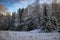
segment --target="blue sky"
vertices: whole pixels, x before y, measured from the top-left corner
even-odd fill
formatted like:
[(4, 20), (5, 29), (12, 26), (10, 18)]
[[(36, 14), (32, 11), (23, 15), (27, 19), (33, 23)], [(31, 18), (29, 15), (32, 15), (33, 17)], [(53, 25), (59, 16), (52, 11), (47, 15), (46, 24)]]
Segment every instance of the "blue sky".
[(11, 13), (16, 11), (20, 8), (26, 8), (28, 5), (29, 4), (35, 1), (33, 0), (0, 0), (0, 3), (4, 5), (7, 9), (10, 13), (11, 11)]
[[(0, 0), (0, 3), (4, 5), (7, 9), (8, 11), (12, 13), (12, 12), (16, 12), (19, 8), (25, 8), (30, 4), (34, 2), (36, 0)], [(40, 0), (40, 2), (39, 0), (40, 4), (47, 3), (51, 3), (51, 0)]]

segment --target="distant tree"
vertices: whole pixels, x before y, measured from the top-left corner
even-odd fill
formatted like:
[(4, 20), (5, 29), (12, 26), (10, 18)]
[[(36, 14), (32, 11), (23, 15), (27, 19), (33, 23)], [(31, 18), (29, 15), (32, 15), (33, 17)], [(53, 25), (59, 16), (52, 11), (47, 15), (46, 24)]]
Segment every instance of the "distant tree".
[(22, 16), (24, 12), (24, 8), (23, 8), (21, 9), (20, 9), (16, 12), (18, 12), (19, 21), (22, 22)]
[(5, 14), (7, 15), (0, 14), (0, 30), (9, 30), (10, 26), (10, 14)]
[[(35, 0), (34, 4), (33, 5), (32, 4), (33, 9), (32, 13), (33, 17), (35, 17), (34, 23), (35, 24), (37, 25), (37, 28), (35, 29), (40, 28), (40, 14), (41, 16), (40, 11), (40, 7), (39, 0)], [(34, 8), (33, 6), (34, 5)], [(33, 18), (33, 19), (34, 19), (34, 18)]]
[(2, 20), (3, 16), (4, 15), (0, 13), (0, 29), (1, 31), (4, 27), (3, 26)]
[(16, 16), (15, 18), (16, 12), (13, 12), (11, 18), (11, 26), (10, 30), (15, 30), (15, 20)]
[(18, 18), (18, 28), (17, 26), (15, 30), (18, 31), (19, 31), (23, 30), (23, 26), (25, 25), (19, 25), (23, 23), (22, 16), (24, 12), (24, 8), (20, 9), (20, 7), (17, 12)]
[(7, 27), (6, 30), (9, 30), (11, 26), (10, 23), (11, 25), (10, 21), (11, 22), (10, 18), (10, 14), (8, 14), (4, 17), (6, 18), (5, 22), (6, 22), (5, 26)]

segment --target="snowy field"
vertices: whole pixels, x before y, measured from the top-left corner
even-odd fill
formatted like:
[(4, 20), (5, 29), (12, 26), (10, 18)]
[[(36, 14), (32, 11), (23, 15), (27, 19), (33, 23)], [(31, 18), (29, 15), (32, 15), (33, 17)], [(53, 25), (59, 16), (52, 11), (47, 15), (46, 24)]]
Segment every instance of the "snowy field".
[(0, 31), (0, 40), (60, 40), (60, 33), (36, 33), (28, 32), (24, 32), (12, 31)]

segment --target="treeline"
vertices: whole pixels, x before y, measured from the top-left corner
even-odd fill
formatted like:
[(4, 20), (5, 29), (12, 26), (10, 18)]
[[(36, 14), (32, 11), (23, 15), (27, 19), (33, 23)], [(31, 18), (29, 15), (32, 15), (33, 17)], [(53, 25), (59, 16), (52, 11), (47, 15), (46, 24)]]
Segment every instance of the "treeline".
[(36, 24), (34, 25), (33, 21), (35, 21), (31, 19), (33, 18), (28, 18), (25, 22), (22, 18), (22, 14), (23, 15), (25, 9), (23, 8), (21, 9), (20, 9), (16, 12), (18, 13), (14, 12), (13, 11), (12, 15), (8, 14), (4, 15), (5, 14), (0, 13), (0, 30), (5, 30), (18, 31), (29, 31), (35, 29), (34, 26), (36, 26)]
[(42, 9), (41, 6), (38, 2), (40, 1), (37, 1), (39, 0), (35, 1), (34, 6), (31, 4), (30, 6), (29, 4), (27, 8), (18, 9), (16, 14), (16, 12), (11, 13), (13, 14), (11, 16), (10, 14), (4, 15), (0, 13), (0, 30), (5, 30), (18, 31), (30, 31), (36, 29), (40, 29), (45, 32), (49, 32), (54, 31), (60, 32), (60, 29), (59, 31), (60, 28), (58, 30), (57, 19), (55, 16), (55, 12), (53, 10), (52, 6), (47, 4), (42, 5)]
[(9, 18), (11, 18), (10, 15), (11, 14), (4, 15), (0, 13), (0, 30), (7, 30), (11, 27), (10, 23), (11, 25), (11, 19)]

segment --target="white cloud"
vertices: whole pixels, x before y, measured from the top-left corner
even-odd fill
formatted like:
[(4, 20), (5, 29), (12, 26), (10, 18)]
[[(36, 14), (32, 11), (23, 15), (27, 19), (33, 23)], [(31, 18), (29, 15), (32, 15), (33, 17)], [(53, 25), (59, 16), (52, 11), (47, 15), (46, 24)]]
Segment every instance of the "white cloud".
[(46, 3), (47, 4), (51, 4), (52, 2), (52, 0), (43, 0), (45, 1), (41, 0), (40, 0), (40, 4)]
[(29, 0), (31, 1), (25, 0), (21, 1), (21, 0), (18, 2), (13, 3), (10, 7), (8, 7), (9, 12), (13, 12), (18, 10), (20, 8), (26, 8), (28, 4), (32, 3), (34, 1)]

